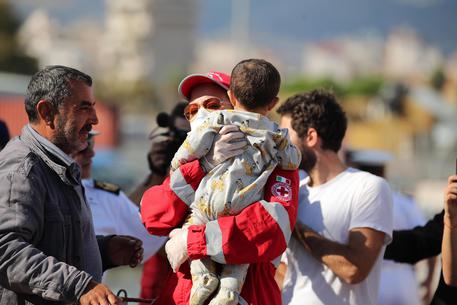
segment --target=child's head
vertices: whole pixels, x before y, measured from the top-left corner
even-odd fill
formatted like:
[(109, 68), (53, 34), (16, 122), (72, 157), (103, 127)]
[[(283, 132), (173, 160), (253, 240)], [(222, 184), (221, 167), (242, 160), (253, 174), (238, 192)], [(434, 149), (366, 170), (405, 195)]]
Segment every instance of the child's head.
[(280, 75), (277, 69), (270, 63), (261, 59), (248, 59), (240, 62), (233, 68), (231, 75), (231, 80), (229, 94), (230, 99), (234, 107), (246, 110), (265, 114), (274, 107), (278, 100), (277, 96), (280, 86)]

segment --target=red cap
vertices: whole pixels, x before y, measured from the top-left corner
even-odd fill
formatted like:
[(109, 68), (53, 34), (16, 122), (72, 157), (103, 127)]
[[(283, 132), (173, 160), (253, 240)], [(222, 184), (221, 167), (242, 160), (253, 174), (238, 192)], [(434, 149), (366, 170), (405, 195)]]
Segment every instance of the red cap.
[(222, 72), (212, 71), (205, 74), (193, 74), (189, 75), (183, 79), (179, 85), (178, 90), (182, 97), (188, 100), (190, 97), (191, 90), (196, 86), (202, 84), (209, 83), (213, 83), (221, 87), (226, 90), (228, 90), (230, 85), (230, 76)]

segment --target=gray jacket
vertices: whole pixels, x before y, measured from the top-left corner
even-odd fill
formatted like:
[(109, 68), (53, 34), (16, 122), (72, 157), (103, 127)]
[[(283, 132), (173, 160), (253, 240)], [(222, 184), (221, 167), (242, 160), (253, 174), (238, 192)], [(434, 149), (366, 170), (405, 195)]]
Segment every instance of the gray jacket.
[[(65, 304), (77, 302), (92, 277), (97, 281), (101, 275), (100, 254), (97, 250), (89, 259), (85, 247), (93, 246), (95, 238), (92, 222), (87, 220), (87, 214), (90, 210), (86, 205), (79, 177), (79, 169), (75, 163), (66, 164), (48, 149), (36, 137), (30, 126), (25, 126), (20, 137), (13, 140), (0, 152), (0, 305), (29, 304)], [(107, 239), (100, 238), (99, 245)], [(88, 265), (87, 259), (95, 261)], [(94, 245), (97, 249), (97, 240)]]

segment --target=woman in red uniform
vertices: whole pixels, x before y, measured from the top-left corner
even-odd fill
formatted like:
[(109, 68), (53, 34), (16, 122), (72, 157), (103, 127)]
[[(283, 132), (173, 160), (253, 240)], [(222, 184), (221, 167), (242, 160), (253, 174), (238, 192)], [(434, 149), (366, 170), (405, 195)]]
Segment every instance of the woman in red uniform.
[[(253, 203), (237, 215), (224, 217), (203, 225), (193, 225), (186, 229), (175, 230), (168, 243), (173, 250), (170, 258), (172, 265), (190, 259), (199, 259), (205, 257), (223, 257), (227, 264), (251, 264), (241, 293), (240, 304), (261, 305), (273, 305), (282, 304), (280, 291), (274, 279), (275, 270), (281, 254), (285, 250), (295, 223), (298, 200), (298, 171), (289, 171), (276, 168), (269, 178), (264, 190), (264, 200)], [(199, 183), (206, 173), (209, 164), (215, 165), (239, 153), (244, 143), (239, 141), (243, 134), (231, 128), (224, 127), (220, 132), (221, 136), (207, 156), (208, 162), (202, 164), (197, 160), (183, 165), (160, 185), (151, 187), (143, 196), (141, 203), (141, 215), (145, 226), (152, 235), (168, 235), (174, 228), (180, 228), (189, 212), (189, 207)], [(205, 75), (190, 75), (180, 83), (179, 92), (190, 102), (186, 110), (189, 117), (196, 113), (199, 107), (209, 108), (213, 110), (231, 108), (226, 92), (230, 82), (229, 76), (219, 72), (211, 72)], [(181, 305), (188, 304), (192, 282), (190, 276), (189, 264), (185, 261), (176, 273), (166, 279), (166, 285), (155, 304), (176, 304)]]

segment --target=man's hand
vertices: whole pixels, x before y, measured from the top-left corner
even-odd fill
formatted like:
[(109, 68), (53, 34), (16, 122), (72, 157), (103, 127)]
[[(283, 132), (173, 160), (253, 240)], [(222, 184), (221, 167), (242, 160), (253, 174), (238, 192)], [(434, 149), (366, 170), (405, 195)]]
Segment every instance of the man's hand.
[(188, 233), (187, 228), (182, 228), (178, 229), (175, 229), (169, 233), (170, 238), (165, 245), (165, 249), (169, 263), (175, 273), (177, 271), (183, 262), (184, 263), (188, 257), (187, 248), (187, 235)]
[(319, 261), (328, 267), (339, 277), (348, 284), (357, 284), (366, 278), (374, 265), (384, 243), (385, 233), (369, 228), (354, 228), (349, 233), (349, 239), (347, 244), (343, 244), (330, 240), (319, 234), (304, 224), (297, 222), (295, 232), (294, 232), (306, 251)]
[(445, 190), (444, 201), (445, 202), (444, 207), (445, 210), (444, 221), (448, 226), (453, 227), (457, 226), (457, 175), (453, 175), (448, 178), (448, 185)]
[(118, 297), (113, 294), (108, 287), (102, 284), (98, 283), (94, 281), (91, 281), (86, 288), (84, 294), (80, 297), (79, 302), (80, 305), (120, 305), (121, 301)]
[(245, 148), (247, 144), (244, 133), (241, 132), (237, 126), (233, 125), (227, 125), (222, 127), (215, 139), (214, 143), (211, 149), (206, 156), (202, 158), (202, 164), (207, 173), (213, 168), (226, 160), (242, 153), (243, 153)]
[(128, 265), (133, 268), (137, 266), (143, 259), (143, 254), (142, 241), (134, 237), (121, 235), (116, 235), (111, 238), (108, 242), (107, 249), (109, 258), (113, 264), (118, 265)]
[(295, 227), (294, 226), (293, 236), (297, 238), (297, 239), (302, 245), (307, 252), (311, 252), (309, 246), (306, 242), (306, 238), (311, 235), (313, 234), (317, 234), (310, 228), (306, 225), (297, 220)]

